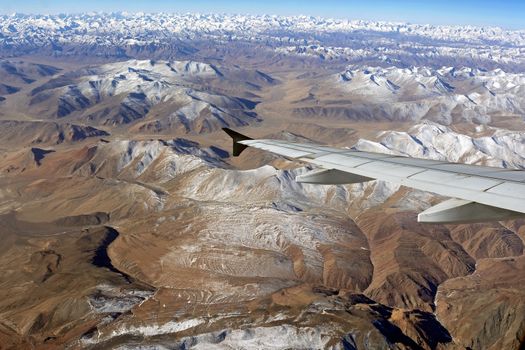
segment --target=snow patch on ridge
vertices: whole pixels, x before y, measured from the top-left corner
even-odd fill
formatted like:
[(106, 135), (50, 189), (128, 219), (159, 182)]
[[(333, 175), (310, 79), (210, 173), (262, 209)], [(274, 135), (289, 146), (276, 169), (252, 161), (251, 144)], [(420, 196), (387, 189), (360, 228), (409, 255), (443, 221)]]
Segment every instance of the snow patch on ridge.
[(445, 126), (428, 121), (411, 128), (408, 132), (388, 131), (382, 133), (381, 140), (377, 142), (360, 139), (355, 147), (360, 150), (395, 154), (454, 162), (520, 169), (525, 168), (525, 133), (498, 129), (493, 131), (493, 136), (473, 137), (457, 133)]

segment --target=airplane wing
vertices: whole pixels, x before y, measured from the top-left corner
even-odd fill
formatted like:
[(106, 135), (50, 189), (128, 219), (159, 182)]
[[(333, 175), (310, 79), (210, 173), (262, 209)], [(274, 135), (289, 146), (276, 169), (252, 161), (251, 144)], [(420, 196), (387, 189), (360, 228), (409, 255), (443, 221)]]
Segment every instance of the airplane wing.
[(253, 139), (227, 128), (222, 129), (233, 138), (233, 155), (238, 156), (247, 147), (262, 149), (291, 159), (314, 164), (322, 169), (295, 178), (297, 182), (317, 184), (346, 184), (364, 182), (372, 180), (382, 180), (452, 198), (426, 210), (418, 215), (418, 221), (428, 223), (465, 223), (506, 220), (525, 216), (525, 171), (447, 162), (344, 149), (334, 148), (311, 144), (305, 144), (269, 139)]

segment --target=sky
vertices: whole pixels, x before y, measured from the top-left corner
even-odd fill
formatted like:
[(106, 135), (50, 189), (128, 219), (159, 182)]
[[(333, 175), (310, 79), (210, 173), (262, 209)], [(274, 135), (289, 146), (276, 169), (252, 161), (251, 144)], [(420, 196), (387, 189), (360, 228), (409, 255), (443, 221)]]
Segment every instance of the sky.
[(397, 21), (426, 24), (440, 24), (481, 25), (499, 26), (508, 29), (525, 29), (525, 0), (454, 0), (390, 0), (319, 0), (315, 1), (303, 0), (263, 0), (253, 1), (231, 0), (227, 1), (215, 0), (85, 0), (0, 0), (0, 13), (5, 14), (17, 13), (40, 14), (75, 13), (96, 11), (101, 12), (159, 12), (182, 13), (190, 12), (209, 13), (269, 14), (286, 15), (312, 15), (325, 17), (388, 21)]

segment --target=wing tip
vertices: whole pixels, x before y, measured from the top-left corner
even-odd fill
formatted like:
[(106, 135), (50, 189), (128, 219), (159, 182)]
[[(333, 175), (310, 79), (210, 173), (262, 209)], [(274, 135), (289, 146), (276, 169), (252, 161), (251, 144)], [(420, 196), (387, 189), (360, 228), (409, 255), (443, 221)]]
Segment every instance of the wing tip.
[(226, 133), (232, 138), (233, 142), (233, 146), (232, 153), (234, 157), (238, 157), (248, 146), (237, 142), (247, 140), (251, 140), (253, 139), (249, 137), (229, 128), (225, 127), (221, 129)]

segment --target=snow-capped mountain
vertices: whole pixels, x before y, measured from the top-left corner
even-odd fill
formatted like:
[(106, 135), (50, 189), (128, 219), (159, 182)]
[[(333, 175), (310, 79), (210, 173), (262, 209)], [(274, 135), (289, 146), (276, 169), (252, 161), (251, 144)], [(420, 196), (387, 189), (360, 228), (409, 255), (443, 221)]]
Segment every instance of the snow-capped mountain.
[(341, 20), (307, 16), (234, 15), (214, 14), (166, 14), (123, 13), (103, 14), (92, 13), (72, 15), (22, 15), (0, 16), (0, 47), (5, 55), (15, 55), (44, 49), (48, 54), (69, 56), (85, 54), (106, 57), (143, 57), (154, 52), (161, 58), (171, 58), (178, 55), (192, 55), (199, 51), (201, 41), (226, 44), (245, 43), (264, 44), (270, 51), (275, 50), (281, 54), (304, 55), (353, 61), (366, 59), (378, 62), (385, 61), (400, 65), (422, 63), (439, 59), (444, 60), (443, 64), (451, 64), (459, 59), (480, 64), (504, 65), (512, 63), (525, 64), (525, 31), (511, 31), (495, 27), (443, 26), (352, 20)]
[(425, 118), (448, 124), (458, 121), (471, 121), (482, 124), (491, 122), (494, 115), (508, 115), (525, 116), (525, 75), (518, 73), (508, 73), (500, 69), (487, 71), (465, 67), (461, 68), (447, 67), (436, 69), (425, 67), (398, 68), (364, 67), (353, 66), (333, 77), (332, 83), (353, 101), (348, 107), (356, 117), (368, 119), (373, 118), (383, 118), (393, 120), (420, 120)]
[[(134, 14), (122, 13), (105, 14), (101, 13), (72, 15), (32, 15), (14, 14), (10, 16), (2, 16), (2, 31), (7, 38), (19, 38), (21, 34), (34, 34), (26, 40), (37, 40), (42, 34), (53, 33), (62, 36), (70, 36), (71, 40), (81, 42), (82, 38), (104, 33), (115, 34), (128, 34), (151, 35), (155, 32), (174, 33), (183, 35), (200, 34), (216, 35), (231, 33), (233, 39), (240, 38), (251, 38), (252, 35), (263, 34), (268, 31), (279, 29), (288, 30), (293, 32), (314, 33), (350, 32), (368, 31), (400, 34), (410, 36), (418, 36), (439, 40), (476, 43), (492, 42), (509, 45), (521, 46), (525, 45), (525, 31), (511, 31), (495, 27), (447, 26), (425, 25), (393, 22), (378, 22), (358, 20), (335, 19), (307, 16), (243, 15), (209, 14), (178, 14), (156, 13), (149, 14), (139, 13)], [(134, 38), (120, 38), (130, 45), (141, 40)]]
[(394, 131), (385, 131), (381, 133), (379, 142), (374, 142), (367, 140), (360, 140), (356, 145), (357, 149), (364, 151), (403, 155), (414, 157), (449, 161), (498, 167), (505, 167), (513, 169), (525, 169), (525, 133), (495, 128), (480, 128), (478, 135), (469, 136), (454, 131), (450, 128), (433, 122), (426, 122), (416, 125), (406, 132)]
[(160, 132), (177, 129), (187, 132), (204, 132), (214, 130), (222, 126), (239, 126), (258, 121), (258, 116), (253, 110), (258, 102), (241, 97), (249, 90), (255, 91), (261, 86), (273, 84), (272, 78), (259, 71), (227, 70), (223, 73), (214, 65), (191, 61), (166, 61), (132, 60), (123, 62), (112, 63), (90, 68), (59, 76), (31, 90), (30, 106), (42, 116), (53, 119), (58, 118), (75, 118), (94, 123), (108, 125), (128, 124), (139, 121), (146, 120), (136, 127), (140, 131)]

